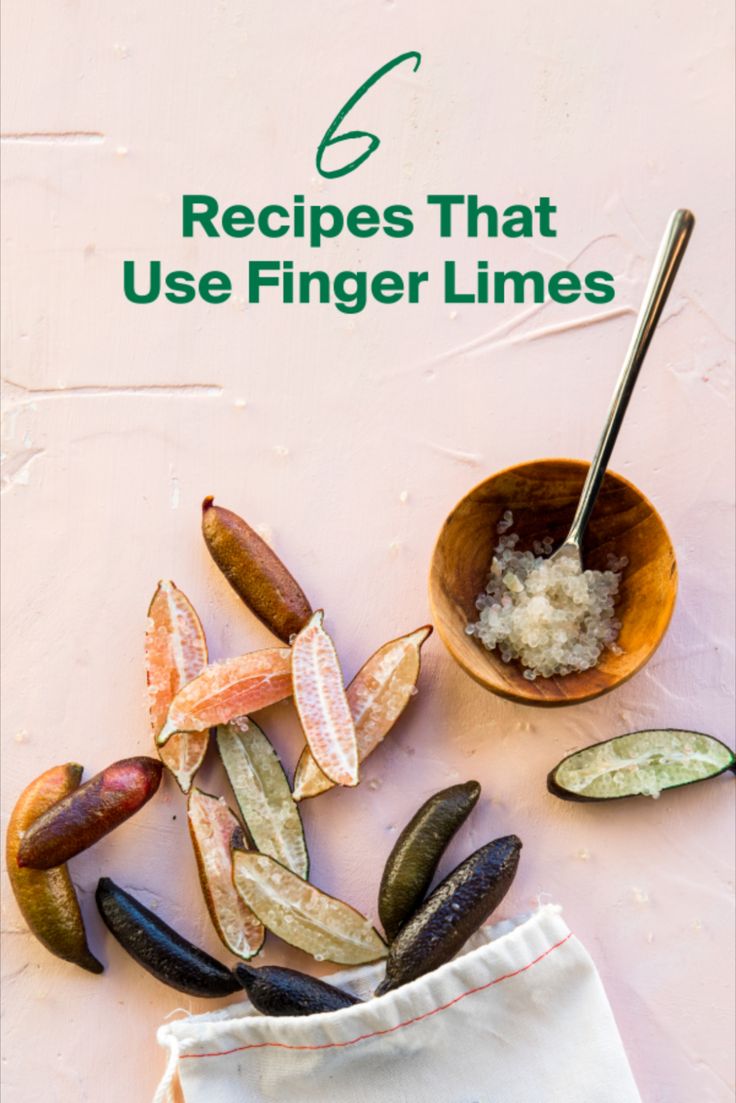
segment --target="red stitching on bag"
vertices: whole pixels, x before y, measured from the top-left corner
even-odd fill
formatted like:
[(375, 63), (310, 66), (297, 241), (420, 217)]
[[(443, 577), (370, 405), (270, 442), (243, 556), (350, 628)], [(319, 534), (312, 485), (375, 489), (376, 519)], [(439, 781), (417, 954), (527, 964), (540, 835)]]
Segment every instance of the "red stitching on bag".
[(427, 1012), (389, 1028), (362, 1035), (348, 1041), (326, 1043), (318, 1045), (290, 1045), (286, 1043), (274, 1042), (255, 1043), (237, 1047), (224, 1051), (204, 1053), (181, 1054), (179, 1059), (194, 1059), (224, 1056), (247, 1050), (273, 1047), (294, 1050), (320, 1050), (346, 1047), (368, 1039), (392, 1033), (400, 1029), (414, 1024), (448, 1009), (466, 997), (483, 991), (498, 983), (512, 978), (526, 971), (541, 961), (567, 942), (572, 936), (571, 931), (561, 940), (552, 946), (528, 964), (510, 973), (501, 976), (487, 983), (463, 992), (447, 1003)]

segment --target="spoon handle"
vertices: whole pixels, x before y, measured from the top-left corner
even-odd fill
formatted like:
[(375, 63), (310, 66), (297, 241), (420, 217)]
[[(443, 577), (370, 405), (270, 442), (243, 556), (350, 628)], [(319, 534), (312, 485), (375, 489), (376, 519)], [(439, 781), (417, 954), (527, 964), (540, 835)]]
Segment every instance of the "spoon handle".
[(579, 550), (612, 451), (642, 364), (688, 243), (695, 221), (693, 213), (686, 209), (678, 209), (671, 215), (660, 246), (646, 290), (635, 328), (614, 393), (601, 437), (583, 487), (577, 509), (565, 546), (573, 545)]

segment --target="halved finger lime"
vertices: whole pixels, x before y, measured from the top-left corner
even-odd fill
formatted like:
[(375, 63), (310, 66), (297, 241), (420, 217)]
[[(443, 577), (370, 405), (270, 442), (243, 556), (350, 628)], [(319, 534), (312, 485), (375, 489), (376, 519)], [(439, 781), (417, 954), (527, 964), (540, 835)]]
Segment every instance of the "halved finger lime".
[(217, 746), (247, 829), (256, 847), (259, 851), (272, 857), (304, 879), (308, 878), (309, 862), (299, 808), (292, 796), (288, 781), (276, 752), (262, 730), (249, 717), (241, 717), (217, 729)]
[(662, 791), (694, 783), (736, 768), (736, 756), (727, 746), (715, 738), (702, 733), (673, 729), (658, 729), (633, 732), (582, 749), (562, 760), (548, 776), (547, 783), (549, 792), (562, 799), (574, 801), (598, 801), (639, 795), (657, 798)]
[[(170, 580), (161, 580), (149, 607), (145, 643), (145, 657), (152, 733), (155, 740), (164, 723), (170, 704), (177, 692), (204, 670), (208, 660), (207, 646), (202, 625), (191, 603), (183, 592)], [(209, 729), (202, 732), (176, 732), (159, 751), (159, 756), (185, 794), (189, 793), (194, 775), (202, 764), (208, 748)]]
[(265, 934), (264, 928), (236, 891), (232, 881), (232, 854), (231, 845), (235, 831), (243, 833), (235, 816), (223, 798), (210, 795), (195, 787), (190, 792), (188, 802), (188, 821), (202, 887), (209, 913), (217, 932), (223, 943), (231, 952), (247, 961), (257, 954), (263, 945)]
[(349, 905), (322, 892), (266, 855), (235, 849), (233, 853), (233, 882), (242, 899), (268, 929), (288, 943), (305, 951), (320, 961), (325, 960), (340, 964), (360, 964), (375, 961), (386, 956), (387, 947), (369, 920)]

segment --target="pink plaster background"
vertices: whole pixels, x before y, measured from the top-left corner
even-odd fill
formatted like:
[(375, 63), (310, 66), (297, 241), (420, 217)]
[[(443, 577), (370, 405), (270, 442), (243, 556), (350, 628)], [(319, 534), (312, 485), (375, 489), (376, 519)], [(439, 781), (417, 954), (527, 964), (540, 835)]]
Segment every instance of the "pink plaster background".
[[(75, 759), (94, 772), (118, 757), (151, 752), (143, 687), (142, 642), (147, 604), (159, 576), (173, 577), (199, 608), (215, 659), (270, 640), (218, 575), (199, 537), (199, 503), (207, 492), (263, 528), (316, 603), (324, 606), (349, 678), (379, 643), (428, 620), (425, 579), (435, 534), (454, 501), (488, 472), (529, 457), (591, 454), (664, 222), (676, 205), (694, 209), (697, 228), (615, 452), (613, 466), (640, 486), (661, 511), (679, 552), (680, 599), (665, 643), (646, 670), (610, 697), (552, 714), (513, 706), (487, 694), (455, 667), (435, 635), (427, 646), (419, 695), (396, 732), (366, 765), (360, 790), (331, 793), (304, 807), (315, 882), (373, 915), (381, 867), (398, 830), (432, 790), (472, 776), (484, 783), (483, 801), (443, 862), (443, 871), (488, 837), (514, 830), (526, 841), (522, 865), (503, 912), (527, 908), (541, 893), (557, 901), (600, 967), (645, 1103), (727, 1103), (733, 1092), (733, 783), (726, 779), (659, 799), (591, 807), (562, 804), (546, 794), (544, 776), (565, 752), (636, 727), (682, 725), (733, 739), (732, 415), (733, 405), (731, 6), (724, 1), (519, 4), (334, 1), (273, 6), (246, 2), (123, 4), (102, 0), (9, 0), (4, 12), (4, 558), (3, 826), (20, 789), (52, 763)], [(101, 872), (128, 887), (190, 938), (220, 953), (200, 895), (180, 795), (168, 779), (159, 797), (125, 827), (72, 863), (94, 948), (108, 967), (101, 979), (54, 960), (27, 934), (3, 878), (3, 1084), (9, 1103), (127, 1103), (149, 1099), (164, 1063), (154, 1030), (175, 1008), (205, 1010), (137, 969), (101, 927), (91, 894)], [(434, 285), (419, 306), (371, 307), (351, 318), (329, 307), (244, 304), (132, 307), (121, 294), (123, 258), (241, 272), (249, 256), (290, 257), (305, 267), (432, 268)], [(196, 190), (256, 206), (304, 193), (308, 201), (408, 203), (417, 213), (415, 236), (401, 242), (347, 238), (317, 252), (298, 242), (181, 240), (179, 196)], [(438, 294), (441, 261), (453, 256), (466, 266), (485, 256), (493, 267), (605, 268), (617, 275), (612, 306), (446, 307)], [(550, 194), (559, 207), (556, 240), (442, 241), (423, 197), (441, 191), (473, 192), (501, 206)], [(420, 71), (399, 70), (379, 86), (351, 121), (379, 133), (382, 147), (358, 172), (332, 183), (315, 177), (314, 148), (338, 107), (374, 68), (408, 48), (424, 54)], [(262, 716), (290, 771), (301, 747), (288, 705)], [(271, 940), (264, 960), (310, 968), (309, 960)], [(224, 784), (214, 764), (199, 777), (205, 789)]]

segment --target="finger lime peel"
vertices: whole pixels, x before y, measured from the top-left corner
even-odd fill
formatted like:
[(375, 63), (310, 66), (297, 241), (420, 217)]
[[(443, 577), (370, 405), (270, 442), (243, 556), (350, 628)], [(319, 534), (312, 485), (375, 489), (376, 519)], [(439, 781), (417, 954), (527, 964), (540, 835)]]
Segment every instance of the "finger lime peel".
[(510, 835), (493, 841), (478, 849), (448, 875), (407, 922), (390, 945), (386, 967), (386, 976), (376, 990), (376, 996), (382, 995), (435, 969), (451, 959), (501, 902), (511, 886), (517, 870), (522, 843), (516, 835)]
[(547, 777), (548, 791), (561, 799), (572, 801), (600, 801), (635, 796), (648, 796), (656, 799), (663, 791), (695, 783), (736, 768), (736, 759), (733, 752), (722, 742), (706, 734), (675, 729), (658, 729), (633, 732), (583, 749), (562, 760)]
[[(189, 600), (171, 581), (160, 581), (148, 611), (145, 654), (151, 731), (163, 761), (188, 798), (187, 817), (204, 896), (215, 929), (227, 950), (246, 961), (260, 953), (267, 930), (318, 960), (351, 966), (386, 959), (386, 975), (376, 994), (392, 991), (450, 960), (503, 899), (514, 879), (522, 843), (515, 834), (494, 840), (467, 857), (431, 893), (429, 888), (446, 846), (477, 804), (481, 786), (474, 780), (448, 787), (425, 802), (402, 832), (387, 861), (377, 903), (387, 942), (363, 913), (310, 884), (307, 848), (298, 802), (340, 785), (351, 787), (359, 782), (359, 766), (389, 733), (416, 692), (421, 648), (433, 630), (428, 625), (384, 643), (364, 664), (346, 689), (333, 641), (288, 570), (241, 519), (205, 499), (203, 529), (209, 551), (239, 595), (284, 644), (209, 663), (203, 628)], [(80, 787), (81, 767), (71, 763), (48, 770), (24, 791), (10, 818), (7, 840), (8, 875), (29, 929), (51, 952), (94, 973), (103, 969), (88, 949), (79, 906), (65, 862), (123, 823), (157, 792), (163, 768), (159, 759), (139, 757), (117, 761)], [(127, 952), (160, 981), (190, 995), (221, 998), (246, 988), (255, 1007), (270, 1015), (312, 1014), (352, 1007), (356, 998), (304, 974), (274, 966), (229, 968), (186, 939), (105, 876), (97, 886), (96, 901), (104, 923)], [(681, 729), (629, 733), (568, 755), (548, 776), (549, 791), (564, 800), (596, 801), (659, 793), (736, 769), (734, 753), (713, 737)], [(526, 677), (567, 673), (545, 649), (547, 628), (556, 646), (565, 644), (567, 614), (587, 616), (585, 585), (571, 576), (558, 587), (541, 579), (550, 549), (548, 541), (521, 556), (505, 533), (513, 520), (508, 513), (499, 526), (499, 555), (490, 587), (477, 603), (487, 628), (500, 608), (531, 650), (545, 653), (524, 655), (509, 639), (499, 637), (503, 659), (544, 659), (543, 668), (529, 664)], [(291, 697), (306, 738), (292, 789), (275, 750), (249, 716)], [(204, 760), (212, 727), (218, 727), (217, 746), (242, 816), (242, 824), (223, 798), (192, 787), (193, 776)], [(611, 621), (619, 561), (614, 562), (594, 612)], [(581, 670), (596, 660), (587, 652), (562, 665)], [(552, 623), (532, 624), (541, 603)], [(476, 624), (471, 633), (488, 646)], [(553, 596), (566, 606), (555, 611)]]

